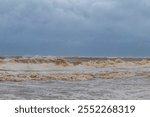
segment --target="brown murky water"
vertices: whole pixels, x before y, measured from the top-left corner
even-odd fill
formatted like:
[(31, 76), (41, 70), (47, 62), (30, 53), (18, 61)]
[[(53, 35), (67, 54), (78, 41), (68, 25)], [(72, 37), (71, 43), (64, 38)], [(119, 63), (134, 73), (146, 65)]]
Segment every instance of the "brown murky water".
[(65, 99), (131, 99), (150, 99), (150, 58), (66, 58), (44, 57), (0, 57), (0, 99), (46, 99), (50, 100)]
[(20, 82), (0, 82), (0, 99), (46, 99), (50, 100), (65, 99), (150, 99), (150, 78), (122, 78), (120, 79), (116, 78), (110, 79), (100, 79), (98, 78), (93, 80), (77, 81), (71, 81), (51, 80), (27, 80)]

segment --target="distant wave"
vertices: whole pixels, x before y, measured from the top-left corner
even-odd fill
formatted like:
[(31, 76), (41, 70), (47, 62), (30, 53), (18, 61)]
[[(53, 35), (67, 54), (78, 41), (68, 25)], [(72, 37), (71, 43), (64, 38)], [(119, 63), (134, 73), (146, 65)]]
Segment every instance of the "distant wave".
[(114, 58), (116, 57), (112, 58), (99, 58), (87, 57), (89, 58), (83, 57), (39, 57), (41, 56), (35, 57), (24, 57), (18, 56), (20, 57), (0, 57), (0, 63), (18, 63), (31, 64), (35, 64), (50, 63), (54, 63), (56, 65), (60, 65), (64, 66), (71, 65), (79, 65), (96, 66), (108, 66), (124, 64), (127, 65), (144, 65), (148, 63), (150, 63), (150, 58)]

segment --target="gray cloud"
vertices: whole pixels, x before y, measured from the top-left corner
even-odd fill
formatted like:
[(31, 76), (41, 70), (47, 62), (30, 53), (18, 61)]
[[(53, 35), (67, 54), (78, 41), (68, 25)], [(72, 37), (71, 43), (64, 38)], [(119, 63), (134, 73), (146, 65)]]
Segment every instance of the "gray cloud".
[(131, 0), (133, 1), (127, 0), (86, 0), (26, 0), (22, 1), (18, 0), (0, 0), (0, 53), (4, 55), (9, 54), (33, 54), (74, 55), (87, 55), (110, 56), (149, 56), (148, 50), (150, 49), (149, 45), (150, 41), (149, 37), (150, 35), (150, 16), (149, 12), (150, 6), (150, 2), (147, 0)]

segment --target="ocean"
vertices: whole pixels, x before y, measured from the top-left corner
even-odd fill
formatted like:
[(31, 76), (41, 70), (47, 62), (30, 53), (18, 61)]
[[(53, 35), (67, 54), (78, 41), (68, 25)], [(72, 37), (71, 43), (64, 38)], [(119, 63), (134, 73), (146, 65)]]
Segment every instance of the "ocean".
[(33, 100), (75, 100), (105, 100), (103, 99), (110, 100), (122, 99), (129, 100), (143, 100), (150, 99), (150, 58), (95, 58), (87, 57), (89, 58), (81, 57), (0, 57), (0, 99), (7, 99), (14, 100), (18, 99)]

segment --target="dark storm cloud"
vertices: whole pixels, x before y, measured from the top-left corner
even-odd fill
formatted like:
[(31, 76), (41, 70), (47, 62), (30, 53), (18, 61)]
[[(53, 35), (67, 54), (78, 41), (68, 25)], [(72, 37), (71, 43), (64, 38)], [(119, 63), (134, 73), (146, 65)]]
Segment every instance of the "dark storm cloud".
[(16, 0), (0, 0), (0, 54), (41, 54), (64, 55), (88, 55), (111, 56), (146, 56), (150, 55), (148, 52), (150, 49), (149, 45), (150, 41), (149, 37), (150, 35), (150, 16), (149, 12), (150, 8), (150, 2), (147, 0), (106, 0), (22, 0), (24, 1)]

